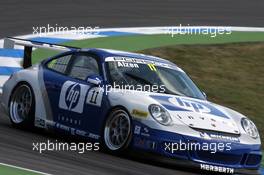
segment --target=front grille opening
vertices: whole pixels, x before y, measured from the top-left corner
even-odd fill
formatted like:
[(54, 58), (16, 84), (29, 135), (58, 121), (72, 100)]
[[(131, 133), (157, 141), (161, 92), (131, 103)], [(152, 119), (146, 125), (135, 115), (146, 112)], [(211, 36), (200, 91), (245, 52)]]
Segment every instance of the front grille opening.
[(257, 165), (259, 165), (261, 161), (262, 157), (261, 155), (251, 154), (249, 154), (246, 162), (246, 165), (252, 166)]

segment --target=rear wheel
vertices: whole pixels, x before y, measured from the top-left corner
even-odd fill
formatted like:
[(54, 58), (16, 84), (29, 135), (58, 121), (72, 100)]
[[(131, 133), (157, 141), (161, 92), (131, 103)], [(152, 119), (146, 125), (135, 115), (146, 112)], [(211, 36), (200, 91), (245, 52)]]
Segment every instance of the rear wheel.
[(112, 152), (116, 152), (114, 153), (120, 152), (127, 148), (131, 140), (131, 120), (128, 113), (125, 110), (121, 109), (114, 109), (109, 115), (106, 121), (104, 129), (104, 144), (106, 148)]
[(21, 84), (17, 86), (13, 92), (10, 100), (9, 109), (9, 114), (10, 120), (13, 125), (17, 127), (27, 127), (31, 126), (32, 127), (34, 123), (35, 101), (33, 92), (31, 88), (28, 84)]

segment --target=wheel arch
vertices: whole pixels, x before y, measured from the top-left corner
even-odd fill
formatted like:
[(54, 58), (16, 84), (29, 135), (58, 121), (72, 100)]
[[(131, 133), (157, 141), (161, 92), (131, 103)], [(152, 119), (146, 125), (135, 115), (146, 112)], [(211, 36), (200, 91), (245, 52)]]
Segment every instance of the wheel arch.
[[(104, 141), (104, 128), (106, 124), (108, 118), (112, 111), (119, 109), (123, 110), (127, 113), (130, 120), (130, 135), (128, 139), (128, 143), (127, 147), (128, 146), (132, 139), (133, 135), (133, 118), (130, 113), (128, 109), (125, 106), (121, 105), (117, 105), (115, 106), (111, 106), (113, 107), (109, 108), (105, 115), (104, 119), (102, 123), (100, 134), (100, 139), (101, 145)], [(102, 147), (105, 148), (105, 146)]]
[(105, 123), (110, 113), (114, 110), (119, 109), (123, 109), (125, 112), (126, 110), (126, 112), (131, 120), (131, 122), (133, 122), (132, 118), (133, 119), (131, 115), (130, 114), (130, 113), (126, 107), (122, 105), (115, 105), (117, 106), (113, 106), (107, 110), (106, 114), (105, 114), (103, 122), (102, 121), (101, 132), (100, 132), (102, 135), (102, 131), (103, 133)]
[(10, 106), (10, 102), (11, 98), (14, 93), (14, 92), (19, 86), (24, 84), (28, 85), (33, 94), (34, 100), (36, 99), (35, 93), (33, 89), (33, 86), (27, 81), (23, 81), (25, 80), (21, 81), (17, 82), (17, 83), (13, 88), (11, 91), (11, 95), (9, 96), (8, 103), (8, 109)]
[[(11, 91), (11, 95), (9, 96), (8, 103), (8, 114), (11, 122), (14, 127), (26, 129), (31, 129), (34, 127), (35, 119), (36, 102), (36, 98), (35, 93), (33, 89), (33, 88), (29, 82), (25, 81), (19, 81), (21, 82), (17, 82), (15, 86), (13, 87)], [(32, 97), (32, 101), (30, 111), (27, 115), (28, 115), (27, 118), (22, 121), (17, 123), (13, 121), (12, 117), (11, 110), (13, 110), (13, 107), (11, 106), (12, 98), (16, 98), (16, 96), (13, 96), (17, 94), (16, 90), (19, 90), (20, 86), (21, 88), (22, 86), (26, 86), (28, 87)]]

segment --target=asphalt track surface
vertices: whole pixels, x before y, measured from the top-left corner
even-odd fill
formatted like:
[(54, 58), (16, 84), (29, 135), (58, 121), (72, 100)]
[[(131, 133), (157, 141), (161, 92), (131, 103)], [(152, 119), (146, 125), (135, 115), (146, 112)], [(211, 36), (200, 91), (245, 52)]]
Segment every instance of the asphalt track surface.
[(264, 0), (65, 0), (61, 1), (57, 0), (0, 0), (0, 38), (7, 36), (11, 36), (32, 33), (32, 26), (47, 26), (47, 24), (65, 26), (99, 26), (100, 28), (109, 27), (130, 27), (148, 26), (185, 25), (215, 25), (255, 27), (264, 26)]
[[(140, 0), (136, 1), (120, 0), (95, 0), (91, 1), (85, 0), (66, 0), (62, 1), (50, 0), (8, 0), (0, 2), (0, 37), (30, 34), (33, 26), (46, 26), (47, 24), (65, 26), (80, 26), (119, 27), (162, 26), (167, 25), (210, 25), (243, 26), (264, 26), (264, 0), (218, 0), (151, 0)], [(79, 154), (75, 152), (48, 152), (41, 154), (33, 150), (32, 142), (42, 141), (46, 142), (47, 139), (60, 140), (62, 137), (37, 131), (32, 132), (24, 131), (12, 128), (7, 116), (0, 112), (0, 162), (20, 166), (31, 169), (53, 174), (122, 174), (144, 175), (148, 174), (152, 175), (156, 174), (167, 175), (174, 174), (189, 175), (195, 173), (179, 171), (174, 167), (152, 162), (152, 159), (141, 159), (140, 155), (131, 159), (130, 156), (119, 157), (100, 152), (87, 152), (84, 154)]]

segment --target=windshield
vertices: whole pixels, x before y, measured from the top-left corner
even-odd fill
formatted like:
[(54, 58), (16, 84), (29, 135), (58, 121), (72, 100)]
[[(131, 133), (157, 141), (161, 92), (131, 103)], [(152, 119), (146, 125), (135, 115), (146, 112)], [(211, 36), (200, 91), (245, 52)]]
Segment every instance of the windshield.
[[(201, 92), (189, 77), (181, 70), (175, 66), (167, 64), (166, 67), (164, 63), (158, 64), (149, 64), (137, 62), (137, 63), (133, 62), (119, 61), (108, 61), (107, 65), (109, 72), (109, 76), (110, 82), (113, 87), (127, 87), (131, 88), (132, 87), (137, 87), (133, 89), (138, 91), (138, 87), (149, 87), (144, 89), (144, 91), (153, 91), (152, 86), (155, 86), (156, 92), (161, 93), (166, 93), (168, 94), (184, 96), (201, 99), (206, 99)], [(144, 88), (140, 88), (141, 91)]]

